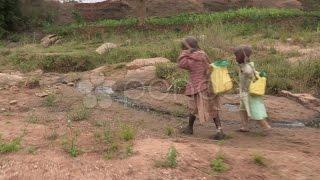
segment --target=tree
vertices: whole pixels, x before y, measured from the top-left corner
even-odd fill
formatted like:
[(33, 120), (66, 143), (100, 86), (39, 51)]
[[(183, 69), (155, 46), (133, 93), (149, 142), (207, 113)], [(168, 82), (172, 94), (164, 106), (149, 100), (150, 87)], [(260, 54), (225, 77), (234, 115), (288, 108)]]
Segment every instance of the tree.
[(19, 0), (0, 0), (0, 37), (3, 36), (6, 31), (12, 31), (16, 29), (18, 24), (21, 22), (21, 15), (20, 8), (19, 4), (20, 4)]

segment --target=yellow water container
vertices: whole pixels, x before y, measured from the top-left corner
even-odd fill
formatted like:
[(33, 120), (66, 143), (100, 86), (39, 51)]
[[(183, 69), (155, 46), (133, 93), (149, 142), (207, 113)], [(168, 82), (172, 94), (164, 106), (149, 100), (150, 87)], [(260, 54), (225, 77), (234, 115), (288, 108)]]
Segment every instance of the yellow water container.
[(249, 90), (250, 94), (254, 95), (261, 96), (265, 95), (265, 92), (267, 83), (267, 79), (266, 77), (262, 77), (258, 76), (258, 79), (256, 81), (252, 81), (250, 85)]
[(213, 64), (211, 64), (212, 67), (211, 80), (213, 88), (215, 94), (220, 94), (228, 91), (232, 89), (233, 88), (233, 84), (227, 68), (225, 67), (219, 67)]

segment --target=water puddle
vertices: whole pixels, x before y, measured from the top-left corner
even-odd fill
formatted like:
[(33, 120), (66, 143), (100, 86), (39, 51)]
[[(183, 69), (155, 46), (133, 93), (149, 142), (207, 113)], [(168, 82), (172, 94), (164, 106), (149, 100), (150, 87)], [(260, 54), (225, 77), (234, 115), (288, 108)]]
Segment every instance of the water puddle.
[(278, 127), (293, 128), (301, 128), (305, 127), (305, 124), (301, 122), (297, 121), (292, 122), (282, 121), (273, 121), (272, 124), (273, 126)]
[(239, 111), (239, 106), (238, 105), (226, 103), (227, 104), (223, 104), (223, 105), (228, 111), (235, 112)]

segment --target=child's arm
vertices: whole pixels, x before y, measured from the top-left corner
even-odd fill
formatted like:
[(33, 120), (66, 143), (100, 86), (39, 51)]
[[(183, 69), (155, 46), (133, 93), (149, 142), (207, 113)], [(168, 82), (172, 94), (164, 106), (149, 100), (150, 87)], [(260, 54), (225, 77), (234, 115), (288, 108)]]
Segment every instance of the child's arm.
[(183, 69), (189, 70), (190, 68), (190, 60), (188, 56), (184, 53), (182, 53), (179, 58), (178, 61), (178, 66)]

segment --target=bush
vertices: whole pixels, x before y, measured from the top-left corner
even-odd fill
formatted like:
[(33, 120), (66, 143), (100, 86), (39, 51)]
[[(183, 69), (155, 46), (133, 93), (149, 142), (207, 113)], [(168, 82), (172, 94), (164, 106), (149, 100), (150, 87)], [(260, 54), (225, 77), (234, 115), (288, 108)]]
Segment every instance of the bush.
[(156, 66), (156, 74), (158, 78), (165, 79), (169, 81), (172, 85), (171, 91), (178, 93), (182, 92), (185, 88), (187, 84), (188, 80), (188, 75), (186, 71), (179, 69), (177, 65), (173, 63), (161, 63)]
[(4, 33), (6, 31), (11, 31), (16, 30), (16, 29), (21, 21), (22, 16), (20, 10), (20, 1), (18, 0), (1, 0), (0, 3), (0, 35)]

